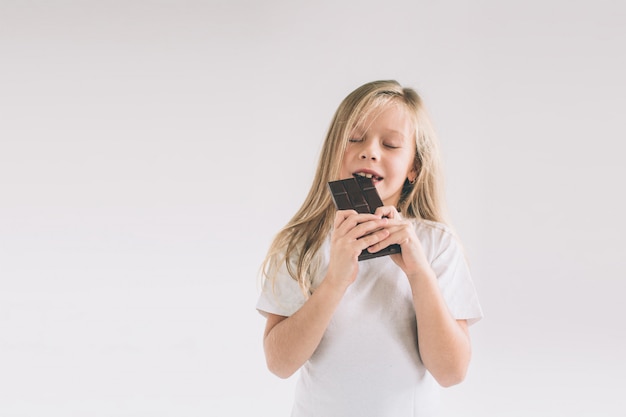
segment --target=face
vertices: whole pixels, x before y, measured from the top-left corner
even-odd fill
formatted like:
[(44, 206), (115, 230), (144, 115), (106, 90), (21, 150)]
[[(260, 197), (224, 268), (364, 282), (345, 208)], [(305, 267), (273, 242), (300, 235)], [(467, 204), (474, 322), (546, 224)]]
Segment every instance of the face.
[(348, 178), (354, 175), (362, 175), (371, 176), (384, 204), (396, 206), (399, 201), (404, 183), (407, 178), (411, 181), (415, 179), (416, 175), (414, 164), (416, 148), (413, 125), (406, 109), (400, 104), (394, 103), (387, 106), (380, 111), (376, 111), (366, 119), (362, 126), (357, 126), (351, 133), (342, 161), (341, 178)]

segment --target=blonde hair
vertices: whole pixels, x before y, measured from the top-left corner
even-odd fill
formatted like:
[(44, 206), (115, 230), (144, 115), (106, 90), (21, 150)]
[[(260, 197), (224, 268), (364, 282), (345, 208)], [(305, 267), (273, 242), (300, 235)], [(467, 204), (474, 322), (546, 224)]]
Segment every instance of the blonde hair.
[(423, 219), (446, 223), (438, 142), (428, 115), (419, 95), (412, 88), (403, 88), (398, 82), (392, 80), (371, 82), (361, 86), (348, 95), (339, 106), (332, 120), (322, 148), (315, 176), (310, 190), (301, 207), (283, 229), (275, 236), (262, 265), (263, 278), (273, 280), (283, 264), (292, 278), (298, 282), (305, 295), (310, 295), (312, 278), (316, 268), (316, 254), (332, 228), (332, 224), (336, 210), (327, 187), (329, 181), (338, 180), (340, 170), (346, 145), (352, 130), (364, 122), (370, 114), (390, 104), (399, 103), (407, 109), (415, 129), (416, 152), (414, 160), (417, 176), (414, 182), (405, 181), (397, 209), (406, 217)]

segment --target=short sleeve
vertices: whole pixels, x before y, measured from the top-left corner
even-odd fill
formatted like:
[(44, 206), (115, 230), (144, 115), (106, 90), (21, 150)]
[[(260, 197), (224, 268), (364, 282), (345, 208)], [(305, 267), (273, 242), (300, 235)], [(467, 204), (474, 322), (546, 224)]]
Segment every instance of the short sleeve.
[(263, 285), (262, 292), (259, 297), (256, 307), (259, 312), (264, 316), (268, 313), (284, 316), (290, 316), (298, 310), (305, 302), (307, 298), (300, 287), (297, 281), (291, 277), (287, 270), (287, 268), (283, 263), (274, 280), (266, 279)]
[(439, 247), (436, 256), (431, 263), (431, 265), (438, 279), (440, 290), (453, 317), (458, 320), (466, 319), (470, 325), (483, 318), (483, 314), (464, 254), (460, 245), (452, 233), (444, 229), (439, 231), (442, 233)]

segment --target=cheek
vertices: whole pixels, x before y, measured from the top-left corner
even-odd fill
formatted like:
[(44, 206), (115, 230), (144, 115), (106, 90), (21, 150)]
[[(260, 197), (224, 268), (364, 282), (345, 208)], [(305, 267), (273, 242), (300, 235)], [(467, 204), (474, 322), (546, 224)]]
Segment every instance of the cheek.
[(349, 169), (348, 168), (349, 163), (352, 158), (352, 154), (349, 150), (345, 150), (341, 162), (342, 171), (343, 170)]
[(415, 172), (415, 159), (413, 155), (409, 155), (405, 160), (403, 165), (407, 167), (406, 170), (406, 176), (408, 177), (411, 173)]

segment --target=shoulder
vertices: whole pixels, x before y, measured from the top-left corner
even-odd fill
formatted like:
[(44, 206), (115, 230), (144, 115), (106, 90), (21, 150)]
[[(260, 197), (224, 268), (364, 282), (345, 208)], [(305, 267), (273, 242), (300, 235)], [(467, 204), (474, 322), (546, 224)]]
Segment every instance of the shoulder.
[(422, 245), (426, 253), (428, 258), (432, 261), (441, 254), (450, 250), (455, 251), (460, 250), (461, 245), (453, 230), (447, 225), (443, 223), (429, 220), (419, 219), (411, 219), (415, 228), (416, 234)]
[(421, 219), (410, 219), (414, 226), (418, 237), (428, 239), (441, 241), (444, 240), (449, 240), (456, 239), (455, 235), (451, 228), (446, 224), (434, 221)]

